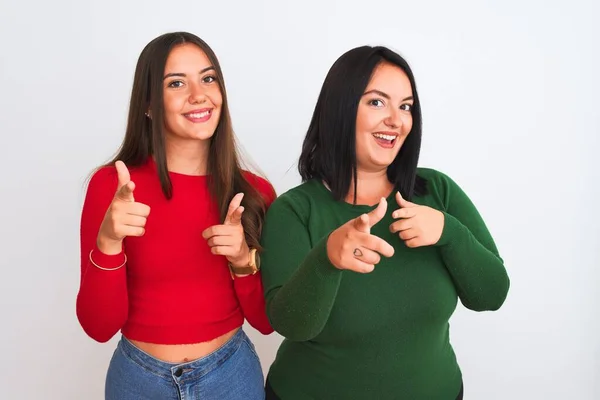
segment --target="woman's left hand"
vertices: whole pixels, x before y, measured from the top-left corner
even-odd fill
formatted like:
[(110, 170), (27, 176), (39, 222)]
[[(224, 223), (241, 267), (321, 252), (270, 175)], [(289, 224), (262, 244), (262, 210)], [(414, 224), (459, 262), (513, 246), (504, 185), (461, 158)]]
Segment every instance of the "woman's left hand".
[(393, 222), (390, 226), (391, 233), (399, 233), (399, 237), (404, 241), (407, 246), (412, 248), (433, 245), (438, 242), (442, 234), (444, 223), (444, 216), (442, 212), (427, 206), (418, 205), (408, 201), (404, 200), (398, 191), (395, 196), (398, 204), (401, 208), (392, 212), (392, 217), (400, 220)]
[(238, 193), (231, 201), (229, 206), (227, 215), (223, 224), (211, 226), (204, 231), (202, 235), (207, 241), (213, 254), (225, 256), (232, 265), (238, 267), (243, 267), (248, 265), (249, 255), (249, 248), (245, 239), (244, 229), (242, 223), (242, 215), (244, 208), (241, 203), (244, 193)]

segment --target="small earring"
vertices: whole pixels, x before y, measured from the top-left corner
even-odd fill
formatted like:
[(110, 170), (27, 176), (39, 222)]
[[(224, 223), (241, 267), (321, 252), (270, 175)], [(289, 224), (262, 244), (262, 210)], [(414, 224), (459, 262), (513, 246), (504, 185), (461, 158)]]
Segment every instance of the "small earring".
[(150, 117), (149, 113), (147, 111), (145, 114), (146, 117)]

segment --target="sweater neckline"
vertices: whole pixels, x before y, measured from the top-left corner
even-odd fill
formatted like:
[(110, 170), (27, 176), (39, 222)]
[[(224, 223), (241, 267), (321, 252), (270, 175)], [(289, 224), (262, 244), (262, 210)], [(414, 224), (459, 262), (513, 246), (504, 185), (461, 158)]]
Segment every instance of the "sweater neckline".
[[(333, 202), (339, 206), (351, 211), (361, 214), (362, 213), (369, 212), (373, 210), (377, 207), (378, 203), (371, 205), (357, 205), (349, 203), (343, 200), (335, 200), (331, 192), (327, 187), (325, 183), (320, 180), (315, 180), (315, 184), (318, 188), (321, 193), (324, 194), (329, 201)], [(398, 208), (395, 199), (395, 192), (394, 190), (385, 198), (388, 206), (388, 210), (394, 207)]]
[[(187, 174), (176, 172), (169, 170), (168, 173), (171, 178), (182, 180), (187, 179), (185, 180), (203, 181), (207, 180), (211, 175), (195, 175)], [(149, 156), (147, 161), (154, 173), (158, 173), (156, 162), (152, 156)]]

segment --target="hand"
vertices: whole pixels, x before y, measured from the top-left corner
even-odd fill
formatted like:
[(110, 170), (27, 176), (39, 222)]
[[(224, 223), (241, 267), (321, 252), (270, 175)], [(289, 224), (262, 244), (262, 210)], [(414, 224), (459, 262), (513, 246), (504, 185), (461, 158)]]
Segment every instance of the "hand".
[(150, 209), (147, 205), (135, 202), (133, 194), (136, 185), (130, 179), (130, 175), (128, 169), (122, 161), (117, 161), (115, 165), (118, 176), (118, 188), (101, 224), (97, 238), (97, 242), (100, 250), (106, 254), (115, 254), (121, 251), (122, 240), (128, 236), (142, 236), (145, 232), (145, 226)]
[(400, 220), (393, 222), (390, 226), (391, 233), (399, 233), (399, 237), (403, 240), (408, 247), (412, 248), (433, 245), (438, 242), (442, 234), (444, 223), (444, 217), (443, 213), (430, 207), (418, 205), (408, 201), (404, 200), (399, 192), (396, 193), (396, 201), (401, 208), (393, 212), (392, 217)]
[(365, 273), (372, 272), (376, 264), (380, 262), (380, 254), (386, 257), (391, 257), (394, 253), (394, 249), (389, 243), (378, 237), (370, 234), (370, 229), (384, 217), (387, 209), (387, 204), (386, 200), (382, 198), (376, 209), (367, 214), (363, 214), (359, 217), (349, 221), (331, 233), (327, 242), (327, 253), (330, 261), (337, 268), (343, 270), (349, 270), (361, 273)]
[(247, 266), (249, 258), (249, 249), (245, 239), (244, 230), (242, 224), (242, 215), (244, 208), (241, 204), (244, 194), (239, 192), (231, 201), (228, 210), (224, 223), (221, 225), (215, 225), (206, 229), (201, 235), (207, 240), (213, 254), (225, 256), (231, 264), (237, 267)]

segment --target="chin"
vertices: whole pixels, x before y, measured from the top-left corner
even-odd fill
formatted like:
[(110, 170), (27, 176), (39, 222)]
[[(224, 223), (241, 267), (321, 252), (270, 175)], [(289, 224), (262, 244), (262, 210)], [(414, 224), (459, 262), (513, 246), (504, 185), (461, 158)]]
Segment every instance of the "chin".
[(207, 140), (211, 139), (214, 135), (214, 132), (209, 134), (207, 133), (197, 134), (192, 136), (191, 138), (195, 140)]
[(197, 140), (205, 140), (209, 139), (214, 136), (214, 135), (216, 131), (216, 126), (214, 127), (209, 127), (205, 126), (200, 129), (188, 130), (187, 135), (189, 138)]
[(380, 170), (387, 170), (387, 169), (391, 164), (391, 162), (387, 163), (385, 163), (377, 164), (376, 167)]
[(386, 168), (390, 166), (393, 162), (395, 160), (395, 156), (394, 158), (390, 158), (386, 157), (387, 158), (383, 158), (371, 159), (371, 164), (376, 167), (381, 168)]

